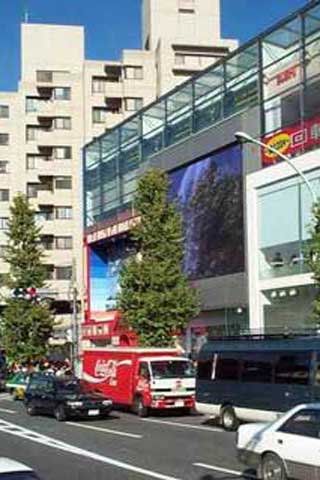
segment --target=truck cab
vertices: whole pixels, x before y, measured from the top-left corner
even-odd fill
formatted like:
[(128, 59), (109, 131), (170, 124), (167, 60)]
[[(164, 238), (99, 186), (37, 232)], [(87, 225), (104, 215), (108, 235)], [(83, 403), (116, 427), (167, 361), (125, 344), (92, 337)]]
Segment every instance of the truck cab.
[(137, 381), (135, 387), (135, 409), (140, 416), (147, 415), (149, 408), (156, 409), (178, 408), (183, 409), (187, 414), (194, 406), (195, 382), (195, 374), (191, 362), (186, 358), (170, 356), (161, 357), (157, 357), (140, 357), (138, 364), (138, 370)]

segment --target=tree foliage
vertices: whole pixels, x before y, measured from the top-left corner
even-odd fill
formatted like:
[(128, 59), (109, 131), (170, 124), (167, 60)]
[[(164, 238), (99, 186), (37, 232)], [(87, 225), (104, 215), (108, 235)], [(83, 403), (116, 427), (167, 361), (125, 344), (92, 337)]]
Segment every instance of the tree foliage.
[(40, 243), (40, 230), (36, 223), (33, 209), (30, 206), (26, 197), (20, 194), (15, 197), (10, 208), (10, 217), (8, 225), (8, 244), (5, 250), (4, 260), (9, 264), (9, 272), (4, 278), (3, 284), (10, 293), (6, 299), (6, 304), (0, 325), (0, 331), (3, 345), (11, 359), (22, 361), (34, 357), (42, 356), (46, 352), (47, 344), (52, 332), (53, 324), (53, 316), (48, 306), (40, 302), (37, 297), (30, 299), (26, 293), (18, 296), (10, 292), (26, 292), (31, 288), (38, 289), (44, 286), (46, 270), (43, 262), (44, 256)]
[(121, 289), (118, 299), (118, 306), (122, 312), (125, 323), (137, 333), (141, 344), (147, 346), (171, 346), (174, 342), (174, 334), (182, 331), (193, 317), (198, 313), (198, 299), (196, 291), (189, 286), (187, 279), (182, 271), (183, 253), (183, 239), (181, 218), (174, 204), (168, 201), (168, 179), (165, 173), (154, 169), (147, 172), (139, 182), (135, 200), (135, 209), (141, 217), (141, 223), (133, 230), (132, 235), (137, 247), (138, 254), (130, 258), (126, 263), (120, 274), (120, 283)]
[[(311, 236), (310, 245), (308, 246), (309, 252), (308, 251), (309, 264), (317, 287), (320, 289), (320, 200), (313, 206), (313, 220), (311, 228)], [(320, 292), (316, 298), (313, 304), (314, 314), (315, 319), (319, 322), (320, 320)]]

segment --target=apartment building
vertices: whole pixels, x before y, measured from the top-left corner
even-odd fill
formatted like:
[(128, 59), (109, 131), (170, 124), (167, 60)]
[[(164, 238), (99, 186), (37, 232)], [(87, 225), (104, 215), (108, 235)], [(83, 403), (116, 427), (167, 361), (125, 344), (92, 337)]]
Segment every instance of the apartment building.
[[(143, 45), (141, 50), (124, 50), (120, 61), (94, 61), (85, 59), (84, 27), (24, 23), (21, 28), (21, 79), (16, 93), (0, 92), (0, 272), (5, 272), (7, 267), (1, 258), (6, 240), (6, 232), (10, 201), (18, 191), (26, 194), (37, 213), (48, 272), (46, 288), (41, 294), (54, 299), (59, 323), (56, 330), (57, 340), (64, 342), (70, 333), (71, 312), (70, 305), (71, 296), (72, 266), (76, 267), (76, 277), (80, 299), (86, 297), (82, 287), (82, 195), (81, 190), (82, 146), (93, 138), (108, 130), (154, 100), (160, 95), (237, 47), (237, 41), (221, 39), (219, 0), (142, 0), (142, 35)], [(157, 120), (156, 116), (149, 119), (152, 125)], [(101, 199), (106, 192), (100, 192)]]

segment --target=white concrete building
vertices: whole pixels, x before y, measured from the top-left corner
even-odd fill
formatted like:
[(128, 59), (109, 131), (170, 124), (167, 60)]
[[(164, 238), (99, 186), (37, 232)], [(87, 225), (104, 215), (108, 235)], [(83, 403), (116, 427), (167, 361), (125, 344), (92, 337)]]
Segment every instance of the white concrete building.
[[(237, 47), (237, 41), (221, 39), (219, 0), (143, 0), (142, 10), (143, 18), (143, 48), (139, 50), (123, 50), (122, 58), (118, 62), (105, 60), (99, 61), (86, 60), (84, 50), (84, 29), (80, 26), (69, 26), (34, 24), (23, 24), (21, 31), (21, 78), (17, 92), (13, 93), (0, 92), (0, 256), (6, 241), (5, 233), (10, 201), (18, 191), (25, 193), (35, 208), (42, 228), (42, 240), (46, 255), (48, 270), (47, 288), (43, 294), (54, 298), (58, 307), (61, 337), (65, 339), (65, 332), (70, 326), (70, 291), (72, 271), (72, 263), (76, 265), (77, 283), (81, 293), (82, 279), (82, 213), (81, 196), (82, 146), (94, 137), (111, 128), (179, 83)], [(0, 272), (6, 271), (6, 266), (0, 257)]]
[[(315, 324), (312, 315), (312, 304), (317, 292), (308, 263), (308, 244), (312, 222), (312, 196), (307, 186), (288, 163), (283, 162), (251, 174), (247, 177), (246, 192), (247, 214), (247, 233), (248, 243), (247, 248), (249, 287), (250, 328), (256, 331), (277, 332), (303, 330)], [(320, 160), (318, 151), (312, 151), (294, 159), (295, 165), (305, 173), (316, 196), (320, 197)]]

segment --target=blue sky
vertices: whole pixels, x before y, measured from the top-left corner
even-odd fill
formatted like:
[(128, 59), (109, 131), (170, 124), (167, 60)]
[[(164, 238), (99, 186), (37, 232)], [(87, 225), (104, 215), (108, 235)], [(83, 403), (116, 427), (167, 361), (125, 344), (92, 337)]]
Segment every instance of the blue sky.
[[(19, 45), (19, 25), (23, 18), (23, 13), (27, 4), (30, 22), (39, 23), (51, 23), (84, 25), (86, 29), (86, 56), (90, 59), (115, 59), (119, 57), (122, 48), (140, 48), (140, 5), (142, 0), (0, 0), (0, 90), (15, 90), (19, 75), (19, 61), (20, 56)], [(308, 0), (221, 0), (222, 12), (222, 32), (225, 37), (239, 38), (241, 42), (248, 40), (284, 16), (306, 4)]]

